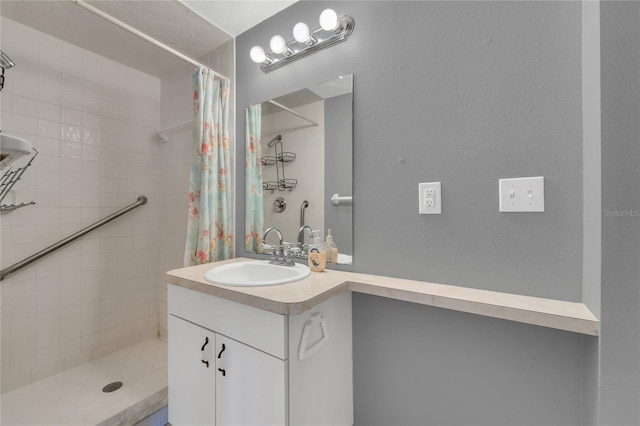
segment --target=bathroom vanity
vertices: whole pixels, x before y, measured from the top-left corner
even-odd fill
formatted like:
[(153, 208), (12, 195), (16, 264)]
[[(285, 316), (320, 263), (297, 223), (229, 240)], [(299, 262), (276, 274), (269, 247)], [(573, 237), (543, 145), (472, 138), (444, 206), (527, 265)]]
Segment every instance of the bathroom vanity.
[(174, 285), (168, 285), (169, 375), (169, 420), (172, 425), (339, 425), (353, 425), (352, 380), (351, 293), (345, 292), (321, 303), (304, 313), (291, 315), (277, 313)]
[(250, 259), (237, 258), (231, 260), (168, 271), (169, 353), (169, 422), (175, 426), (186, 424), (231, 425), (353, 425), (353, 411), (351, 293), (357, 292), (590, 335), (599, 335), (599, 321), (583, 304), (417, 281), (355, 273), (328, 270), (288, 284), (259, 287), (234, 287), (211, 284), (204, 279), (204, 274), (213, 268)]

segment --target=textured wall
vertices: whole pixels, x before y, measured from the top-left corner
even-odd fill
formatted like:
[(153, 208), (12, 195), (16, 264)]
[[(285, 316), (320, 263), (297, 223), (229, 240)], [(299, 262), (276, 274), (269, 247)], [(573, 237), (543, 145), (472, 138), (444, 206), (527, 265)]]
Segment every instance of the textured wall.
[[(241, 107), (347, 73), (354, 72), (354, 264), (352, 270), (573, 301), (582, 300), (582, 182), (581, 3), (575, 2), (392, 2), (301, 2), (237, 37), (237, 104)], [(358, 295), (354, 296), (354, 370), (356, 424), (561, 424), (581, 423), (581, 338), (576, 335)], [(252, 45), (266, 45), (273, 34), (285, 32), (299, 21), (313, 22), (325, 6), (353, 15), (357, 26), (348, 41), (265, 75), (247, 58)], [(546, 213), (502, 214), (498, 212), (497, 182), (499, 178), (545, 175)], [(443, 215), (418, 216), (417, 183), (441, 180), (443, 187)], [(238, 224), (244, 215), (242, 193), (238, 192)], [(238, 141), (243, 139), (244, 119), (238, 115)], [(453, 401), (437, 393), (444, 388)], [(243, 187), (244, 176), (238, 176), (239, 189)], [(238, 157), (243, 158), (243, 148), (238, 145)]]
[(640, 424), (638, 405), (640, 398), (640, 230), (640, 149), (640, 4), (636, 2), (601, 2), (602, 106), (602, 307), (600, 425), (631, 425)]
[[(354, 15), (357, 28), (347, 42), (265, 75), (246, 54), (252, 45), (267, 43), (271, 35), (285, 30), (300, 20), (312, 22), (327, 3), (301, 2), (237, 38), (238, 103), (241, 107), (350, 72), (354, 72), (354, 270), (466, 286), (575, 301), (581, 300), (582, 203), (581, 182), (581, 7), (580, 3), (534, 2), (341, 2), (333, 5), (340, 12)], [(544, 175), (547, 211), (542, 214), (502, 214), (498, 212), (497, 182), (499, 178)], [(441, 180), (443, 187), (443, 216), (418, 215), (417, 184)], [(238, 116), (238, 141), (243, 139), (244, 117)], [(382, 38), (379, 29), (391, 24), (395, 28)], [(238, 194), (239, 205), (243, 204), (243, 194)]]
[(353, 164), (353, 122), (351, 118), (353, 114), (353, 94), (347, 94), (325, 100), (325, 192), (329, 197), (324, 197), (325, 228), (330, 228), (339, 252), (349, 255), (353, 254), (353, 203), (342, 203), (338, 205), (334, 205), (329, 198), (332, 194), (337, 193), (341, 196), (350, 196), (353, 192), (353, 178), (352, 174)]

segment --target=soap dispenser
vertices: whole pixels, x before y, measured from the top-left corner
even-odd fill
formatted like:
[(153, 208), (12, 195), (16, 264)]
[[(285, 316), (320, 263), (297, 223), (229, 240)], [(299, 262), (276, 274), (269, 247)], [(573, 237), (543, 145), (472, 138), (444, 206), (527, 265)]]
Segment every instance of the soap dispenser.
[(308, 254), (308, 263), (310, 270), (316, 272), (320, 272), (324, 271), (326, 264), (326, 251), (323, 246), (322, 237), (322, 231), (318, 230), (313, 231), (314, 241)]
[(324, 246), (324, 249), (326, 253), (326, 257), (327, 263), (337, 263), (338, 257), (338, 250), (336, 244), (334, 243), (332, 233), (331, 235), (332, 230), (328, 228), (328, 232)]

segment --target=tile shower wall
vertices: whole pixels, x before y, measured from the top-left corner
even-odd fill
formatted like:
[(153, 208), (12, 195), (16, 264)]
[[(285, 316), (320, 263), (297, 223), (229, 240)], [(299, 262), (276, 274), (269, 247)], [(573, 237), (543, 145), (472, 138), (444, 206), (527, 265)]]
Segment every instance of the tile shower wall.
[(160, 126), (160, 80), (2, 17), (2, 48), (18, 65), (6, 73), (6, 85), (1, 94), (1, 129), (31, 141), (41, 153), (16, 187), (16, 202), (35, 200), (38, 204), (1, 215), (2, 268), (7, 266), (131, 203), (142, 193), (148, 196), (150, 202), (4, 280), (1, 286), (1, 361), (2, 393), (14, 389), (152, 337), (158, 334), (158, 294), (153, 272), (159, 267), (159, 248), (164, 239), (156, 231), (160, 223), (160, 142), (150, 135)]
[[(187, 197), (189, 186), (192, 138), (192, 127), (187, 125), (166, 135), (168, 141), (160, 145), (161, 192), (158, 202), (163, 206), (160, 217), (160, 233), (158, 265), (155, 278), (158, 296), (159, 330), (161, 338), (166, 339), (167, 333), (167, 320), (166, 271), (177, 268), (183, 267), (183, 261), (187, 222)], [(162, 128), (193, 120), (193, 88), (192, 75), (194, 68), (189, 64), (162, 78)], [(203, 64), (229, 77), (234, 76), (234, 43), (230, 41), (198, 60)], [(235, 187), (235, 129), (234, 125), (235, 95), (233, 78), (231, 84), (229, 110), (229, 134), (230, 138), (232, 187)], [(235, 207), (235, 193), (233, 203)]]
[[(300, 209), (304, 200), (310, 201), (305, 213), (305, 223), (315, 230), (323, 230), (325, 234), (323, 199), (325, 178), (324, 143), (324, 125), (314, 126), (308, 125), (297, 117), (285, 111), (280, 111), (262, 116), (262, 156), (275, 156), (275, 146), (268, 148), (268, 142), (278, 134), (282, 135), (282, 146), (284, 151), (296, 154), (296, 159), (292, 162), (284, 164), (286, 179), (297, 179), (297, 187), (290, 191), (264, 191), (264, 227), (278, 227), (283, 233), (286, 242), (296, 242), (300, 224)], [(319, 123), (324, 123), (324, 101), (296, 107), (297, 112)], [(276, 166), (265, 166), (263, 170), (263, 181), (277, 181)], [(278, 213), (272, 208), (273, 202), (279, 197), (283, 197), (287, 203), (285, 211)], [(277, 244), (276, 236), (269, 236), (269, 243)], [(310, 244), (311, 240), (306, 234), (305, 242)]]

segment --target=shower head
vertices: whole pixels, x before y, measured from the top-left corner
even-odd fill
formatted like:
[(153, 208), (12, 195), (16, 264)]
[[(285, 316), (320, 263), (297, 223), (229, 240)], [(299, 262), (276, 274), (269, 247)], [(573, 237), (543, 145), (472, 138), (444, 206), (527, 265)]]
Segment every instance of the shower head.
[(268, 148), (269, 147), (272, 147), (275, 143), (280, 142), (282, 138), (282, 135), (277, 135), (271, 140), (267, 143)]
[(7, 69), (11, 68), (15, 66), (15, 64), (11, 59), (10, 57), (0, 50), (0, 67)]

